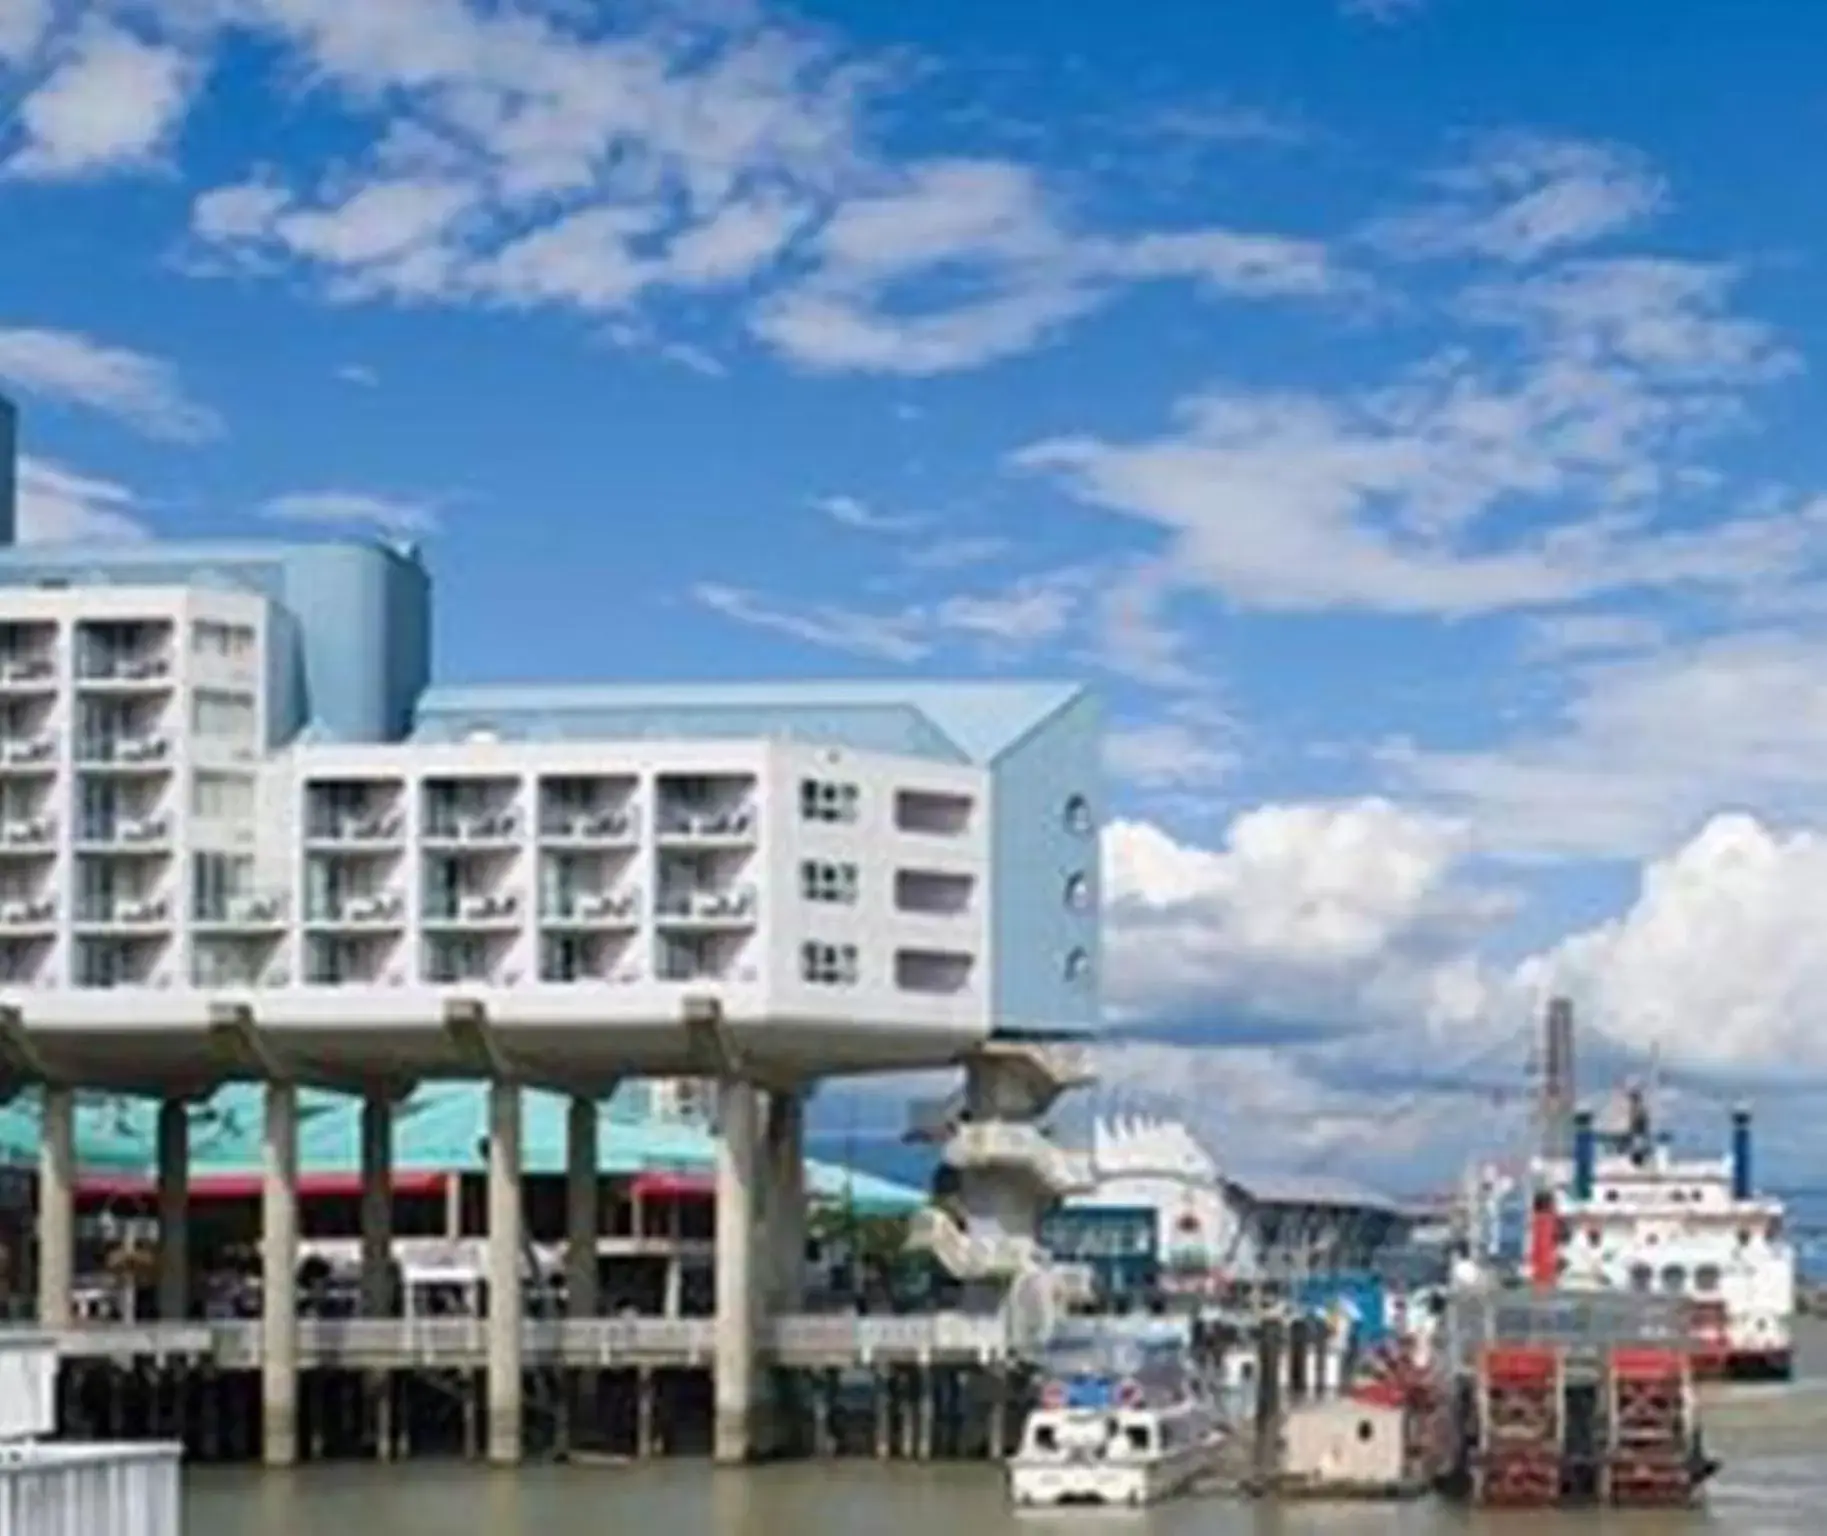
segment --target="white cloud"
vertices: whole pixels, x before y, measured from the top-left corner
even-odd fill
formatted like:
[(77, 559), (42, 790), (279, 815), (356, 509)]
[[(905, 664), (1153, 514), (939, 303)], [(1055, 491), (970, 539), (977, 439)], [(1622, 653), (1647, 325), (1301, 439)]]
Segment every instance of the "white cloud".
[[(1594, 1060), (1654, 1054), (1693, 1086), (1679, 1095), (1683, 1127), (1698, 1131), (1720, 1108), (1707, 1095), (1755, 1086), (1805, 1093), (1827, 1081), (1827, 1037), (1814, 1024), (1827, 966), (1815, 932), (1816, 894), (1827, 880), (1827, 838), (1816, 830), (1777, 831), (1749, 816), (1724, 814), (1642, 869), (1638, 893), (1618, 915), (1514, 961), (1492, 951), (1513, 902), (1467, 879), (1464, 840), (1438, 819), (1375, 801), (1338, 805), (1265, 805), (1238, 817), (1219, 849), (1186, 846), (1155, 825), (1119, 822), (1106, 829), (1106, 998), (1113, 1021), (1131, 1024), (1099, 1047), (1100, 1098), (1186, 1115), (1231, 1162), (1322, 1163), (1400, 1178), (1421, 1169), (1449, 1175), (1467, 1152), (1503, 1156), (1527, 1135), (1528, 1062), (1547, 997), (1565, 994), (1576, 1003), (1588, 1093), (1607, 1086)], [(1247, 1123), (1252, 1154), (1240, 1147), (1238, 1125)]]
[(0, 0), (0, 65), (23, 61), (32, 57), (49, 31), (53, 18), (53, 0)]
[[(1066, 324), (1103, 305), (1120, 282), (1190, 278), (1221, 294), (1247, 298), (1312, 297), (1338, 292), (1343, 283), (1324, 247), (1312, 242), (1216, 229), (1106, 237), (1077, 232), (1054, 205), (1033, 169), (1003, 160), (946, 160), (909, 167), (889, 187), (842, 203), (813, 243), (814, 267), (804, 279), (772, 294), (756, 313), (755, 331), (793, 361), (814, 369), (875, 371), (916, 376), (971, 368), (1031, 349)], [(921, 280), (962, 276), (970, 282), (970, 297), (921, 303)]]
[(41, 458), (24, 457), (19, 463), (17, 539), (22, 545), (136, 539), (148, 536), (137, 498), (123, 485), (82, 474)]
[(1586, 245), (1641, 223), (1661, 209), (1667, 199), (1667, 186), (1638, 153), (1619, 146), (1522, 134), (1504, 134), (1482, 138), (1465, 161), (1433, 179), (1445, 197), (1439, 203), (1374, 225), (1370, 238), (1388, 251), (1413, 258), (1467, 256), (1527, 264), (1562, 249)]
[(1402, 1019), (1460, 1021), (1465, 1000), (1454, 988), (1465, 945), (1508, 908), (1493, 895), (1461, 883), (1457, 867), (1465, 846), (1463, 828), (1444, 819), (1372, 799), (1336, 804), (1264, 806), (1236, 818), (1218, 850), (1185, 846), (1151, 823), (1117, 820), (1105, 832), (1107, 998), (1117, 1018), (1242, 1016), (1260, 1027), (1293, 1031), (1358, 1029)]
[(261, 509), (264, 516), (280, 520), (370, 527), (394, 536), (418, 536), (434, 532), (440, 523), (436, 509), (424, 503), (362, 492), (331, 490), (285, 494), (271, 499)]
[(1239, 765), (1239, 754), (1217, 732), (1172, 719), (1112, 728), (1105, 736), (1104, 764), (1113, 777), (1145, 791), (1210, 788), (1229, 778)]
[(1171, 580), (1214, 588), (1238, 606), (1288, 611), (1344, 607), (1400, 613), (1453, 615), (1565, 603), (1609, 592), (1683, 584), (1721, 588), (1782, 584), (1817, 561), (1816, 515), (1804, 509), (1695, 521), (1671, 515), (1715, 478), (1700, 455), (1715, 434), (1742, 419), (1747, 391), (1790, 367), (1769, 329), (1726, 312), (1730, 272), (1683, 262), (1586, 262), (1538, 279), (1478, 290), (1466, 300), (1467, 316), (1516, 334), (1516, 356), (1476, 364), (1461, 352), (1442, 352), (1388, 386), (1339, 395), (1216, 387), (1180, 402), (1176, 430), (1150, 441), (1120, 445), (1087, 433), (1035, 443), (1012, 457), (1015, 469), (1045, 475), (1076, 499), (1162, 531)]
[(912, 532), (921, 525), (920, 519), (903, 514), (880, 511), (860, 498), (845, 494), (819, 496), (811, 502), (812, 507), (840, 526), (863, 532), (893, 534)]
[(1747, 805), (1787, 819), (1827, 822), (1827, 787), (1819, 768), (1827, 756), (1827, 641), (1789, 630), (1766, 630), (1663, 646), (1647, 653), (1597, 657), (1572, 668), (1570, 697), (1556, 719), (1532, 724), (1513, 741), (1483, 750), (1447, 751), (1394, 742), (1383, 755), (1392, 783), (1469, 819), (1484, 846), (1512, 856), (1642, 858), (1670, 845), (1723, 805)]
[(1581, 1002), (1594, 1024), (1622, 1043), (1692, 1070), (1715, 1074), (1763, 1073), (1818, 1079), (1827, 1069), (1827, 1034), (1819, 1027), (1818, 1001), (1827, 989), (1827, 951), (1818, 938), (1819, 893), (1827, 889), (1827, 837), (1815, 830), (1774, 831), (1749, 815), (1716, 816), (1681, 848), (1644, 868), (1638, 897), (1620, 917), (1568, 939), (1522, 966), (1519, 981), (1536, 997), (1562, 991)]
[[(182, 50), (149, 42), (111, 23), (94, 18), (83, 27), (46, 79), (27, 95), (18, 108), (16, 122), (24, 140), (5, 164), (12, 175), (46, 180), (84, 176), (143, 164), (162, 149), (186, 112), (199, 72)], [(20, 32), (33, 20), (29, 12)]]
[(903, 664), (922, 660), (944, 644), (976, 645), (994, 659), (1023, 654), (1061, 638), (1071, 629), (1092, 589), (1096, 573), (1086, 569), (1067, 568), (1019, 577), (1001, 587), (977, 592), (958, 592), (937, 601), (878, 611), (824, 602), (793, 604), (722, 583), (702, 582), (693, 587), (690, 596), (699, 605), (734, 622), (787, 635), (821, 647)]
[(84, 406), (115, 416), (153, 437), (192, 442), (213, 436), (221, 430), (220, 418), (189, 396), (170, 363), (77, 333), (38, 328), (0, 329), (0, 380), (23, 392), (59, 402)]
[(699, 605), (733, 622), (782, 634), (817, 646), (904, 665), (922, 659), (930, 650), (930, 643), (919, 633), (920, 626), (903, 615), (873, 615), (832, 605), (814, 605), (801, 609), (782, 607), (747, 591), (720, 583), (704, 582), (693, 586), (691, 596)]

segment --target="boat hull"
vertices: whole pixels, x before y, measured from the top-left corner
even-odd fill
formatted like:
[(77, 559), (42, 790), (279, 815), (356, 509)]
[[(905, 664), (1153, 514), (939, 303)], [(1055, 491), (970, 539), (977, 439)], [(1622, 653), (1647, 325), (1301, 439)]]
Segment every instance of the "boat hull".
[(1146, 1507), (1181, 1495), (1218, 1470), (1224, 1437), (1220, 1434), (1153, 1458), (1069, 1462), (1042, 1458), (1016, 1457), (1007, 1464), (1009, 1499), (1019, 1509), (1045, 1509), (1077, 1506), (1129, 1508)]

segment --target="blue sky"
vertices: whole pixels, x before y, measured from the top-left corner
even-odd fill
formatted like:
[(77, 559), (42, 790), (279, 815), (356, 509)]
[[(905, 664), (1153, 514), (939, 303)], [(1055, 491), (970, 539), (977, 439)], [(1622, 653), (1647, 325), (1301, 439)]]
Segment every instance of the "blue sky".
[[(1775, 0), (1677, 7), (1542, 0), (1241, 0), (1148, 6), (423, 0), (0, 0), (0, 382), (24, 407), (30, 536), (378, 531), (424, 540), (439, 583), (438, 672), (446, 678), (1036, 673), (1087, 677), (1110, 705), (1111, 870), (1109, 1095), (1197, 1103), (1216, 1128), (1264, 1104), (1288, 1117), (1288, 1157), (1413, 1159), (1464, 1127), (1468, 1099), (1433, 1078), (1522, 1074), (1528, 1017), (1558, 987), (1627, 1053), (1654, 1050), (1697, 1085), (1812, 1086), (1827, 1062), (1812, 914), (1826, 876), (1825, 457), (1819, 433), (1821, 199), (1806, 156), (1827, 126), (1827, 13)], [(1374, 1115), (1394, 1073), (1427, 1110), (1398, 1134)]]

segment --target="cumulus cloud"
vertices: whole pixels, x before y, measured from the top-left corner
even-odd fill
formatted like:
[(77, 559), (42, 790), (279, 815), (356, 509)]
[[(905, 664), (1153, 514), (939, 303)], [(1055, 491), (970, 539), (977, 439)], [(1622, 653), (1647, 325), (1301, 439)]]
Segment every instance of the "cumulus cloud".
[(1509, 909), (1502, 896), (1461, 879), (1464, 827), (1374, 798), (1337, 804), (1267, 805), (1238, 816), (1217, 849), (1188, 846), (1150, 822), (1116, 821), (1105, 836), (1106, 978), (1115, 1023), (1189, 1022), (1206, 1027), (1230, 1017), (1243, 1029), (1300, 1036), (1358, 1030), (1400, 1019), (1461, 1023), (1468, 1000), (1454, 985), (1470, 943)]
[[(97, 18), (84, 24), (43, 81), (30, 91), (17, 109), (15, 127), (21, 141), (4, 163), (12, 176), (50, 180), (86, 176), (143, 164), (162, 149), (186, 112), (198, 72), (189, 57), (179, 48), (152, 43), (121, 27)], [(10, 22), (0, 21), (0, 58), (10, 34), (14, 46), (34, 42), (48, 16), (45, 7), (29, 5)]]
[(171, 363), (79, 333), (45, 328), (0, 328), (0, 380), (21, 392), (55, 402), (79, 405), (114, 416), (150, 436), (177, 441), (197, 441), (220, 433), (221, 418), (188, 394)]
[(19, 463), (16, 537), (26, 545), (145, 538), (148, 534), (139, 500), (130, 489), (118, 483), (87, 475), (41, 458), (25, 457)]
[[(1813, 1026), (1813, 1002), (1827, 982), (1813, 930), (1814, 894), (1827, 879), (1827, 837), (1814, 830), (1780, 831), (1742, 813), (1714, 816), (1694, 836), (1642, 867), (1636, 892), (1616, 916), (1515, 959), (1504, 952), (1509, 897), (1471, 878), (1460, 829), (1383, 801), (1326, 805), (1268, 805), (1240, 815), (1217, 848), (1190, 846), (1154, 824), (1119, 822), (1106, 829), (1106, 978), (1113, 1030), (1100, 1050), (1101, 1095), (1191, 1117), (1222, 1147), (1248, 1135), (1275, 1139), (1274, 1162), (1350, 1158), (1352, 1165), (1447, 1168), (1468, 1151), (1501, 1152), (1524, 1132), (1530, 1045), (1549, 996), (1575, 1000), (1586, 1062), (1658, 1059), (1687, 1086), (1683, 1116), (1718, 1115), (1719, 1095), (1748, 1085), (1782, 1093), (1827, 1085), (1827, 1036)], [(1585, 1078), (1589, 1093), (1604, 1090), (1595, 1068)]]

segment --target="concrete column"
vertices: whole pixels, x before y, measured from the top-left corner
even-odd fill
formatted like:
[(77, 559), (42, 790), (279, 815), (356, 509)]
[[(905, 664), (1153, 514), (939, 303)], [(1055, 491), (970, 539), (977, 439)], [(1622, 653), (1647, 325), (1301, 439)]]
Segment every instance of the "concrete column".
[(75, 1100), (72, 1088), (46, 1085), (42, 1094), (41, 1145), (39, 1188), (38, 1320), (41, 1326), (55, 1331), (72, 1327), (75, 1253)]
[(567, 1127), (566, 1256), (567, 1314), (574, 1317), (594, 1317), (598, 1311), (597, 1243), (599, 1230), (598, 1172), (598, 1104), (594, 1098), (575, 1097), (569, 1102)]
[(298, 1348), (296, 1279), (299, 1235), (297, 1156), (298, 1102), (295, 1084), (268, 1083), (265, 1109), (262, 1232), (262, 1397), (265, 1464), (272, 1467), (291, 1466), (297, 1461)]
[(663, 1314), (666, 1318), (675, 1319), (682, 1315), (683, 1292), (683, 1260), (676, 1255), (667, 1259), (664, 1277)]
[(384, 1092), (371, 1091), (364, 1095), (361, 1112), (361, 1266), (360, 1295), (362, 1316), (381, 1317), (392, 1314), (391, 1246), (392, 1242), (392, 1102)]
[(767, 1133), (770, 1191), (768, 1248), (771, 1258), (771, 1305), (775, 1312), (796, 1312), (803, 1302), (806, 1223), (804, 1176), (804, 1137), (805, 1103), (802, 1094), (778, 1093), (770, 1097)]
[(714, 1459), (724, 1465), (749, 1461), (754, 1449), (756, 1383), (755, 1370), (755, 1337), (754, 1208), (758, 1170), (758, 1090), (746, 1083), (722, 1083), (719, 1098), (715, 1235), (716, 1344), (714, 1370)]
[(488, 1461), (501, 1466), (517, 1464), (521, 1459), (523, 1394), (522, 1365), (523, 1296), (521, 1282), (522, 1234), (521, 1143), (521, 1098), (518, 1084), (494, 1081), (489, 1090), (487, 1281), (489, 1289), (487, 1331)]
[(166, 1322), (182, 1321), (189, 1316), (188, 1215), (189, 1108), (182, 1100), (170, 1099), (160, 1102), (157, 1129), (157, 1193), (159, 1237), (158, 1316)]

